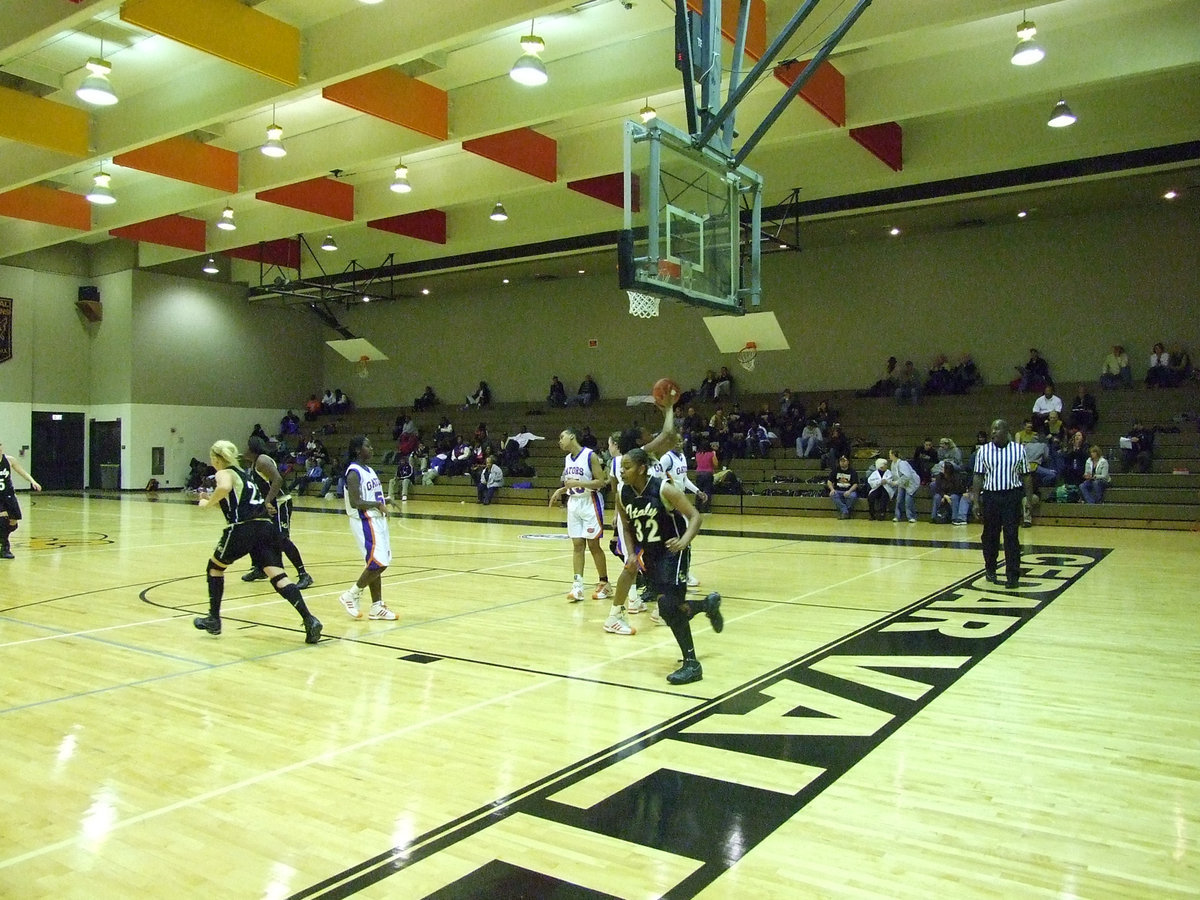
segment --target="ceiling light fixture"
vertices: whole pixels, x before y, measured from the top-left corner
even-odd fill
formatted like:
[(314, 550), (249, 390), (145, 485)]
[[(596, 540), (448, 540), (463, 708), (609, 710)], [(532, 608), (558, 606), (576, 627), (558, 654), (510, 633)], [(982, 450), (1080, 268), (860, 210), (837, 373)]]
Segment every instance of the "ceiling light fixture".
[(901, 234), (901, 230), (897, 227), (893, 227), (889, 229), (889, 234), (893, 236), (897, 236)]
[(639, 111), (639, 115), (643, 123), (647, 123), (656, 118), (657, 118), (657, 110), (649, 104), (649, 99), (647, 98), (645, 106)]
[(267, 140), (260, 148), (263, 154), (273, 158), (280, 158), (286, 156), (287, 151), (282, 142), (283, 130), (275, 121), (275, 105), (272, 104), (272, 122), (267, 129)]
[[(88, 59), (85, 66), (89, 72), (76, 91), (76, 96), (88, 104), (99, 106), (110, 106), (118, 103), (118, 98), (107, 77), (112, 72), (112, 66), (110, 62), (101, 58), (93, 57)], [(103, 56), (103, 45), (101, 41), (101, 57)]]
[(1175, 200), (1178, 196), (1178, 192), (1173, 189), (1169, 189), (1162, 194), (1163, 198), (1167, 200)]
[(489, 217), (492, 221), (501, 222), (507, 221), (509, 217), (502, 203), (497, 202), (494, 207)]
[(331, 234), (326, 236), (320, 246), (323, 251), (335, 251), (339, 249), (333, 236)]
[(1016, 214), (1018, 218), (1023, 218), (1027, 217), (1028, 213), (1024, 210), (1021, 210)]
[(111, 205), (116, 203), (116, 199), (110, 187), (111, 177), (101, 169), (99, 173), (93, 177), (94, 185), (85, 196), (87, 201), (96, 205)]
[(1033, 40), (1037, 32), (1035, 24), (1025, 19), (1023, 13), (1023, 20), (1017, 30), (1018, 41), (1011, 58), (1012, 64), (1019, 66), (1029, 66), (1041, 61), (1045, 56), (1044, 48)]
[(215, 261), (214, 257), (210, 256), (202, 268), (202, 271), (207, 274), (218, 274), (220, 270)]
[(225, 231), (233, 231), (238, 227), (234, 221), (234, 212), (231, 206), (226, 206), (221, 214), (221, 218), (216, 223), (216, 227)]
[(1077, 118), (1068, 106), (1064, 99), (1060, 99), (1054, 106), (1051, 116), (1047, 122), (1048, 126), (1055, 128), (1063, 128), (1071, 125), (1077, 121)]
[(525, 86), (537, 86), (544, 85), (548, 80), (548, 73), (539, 55), (545, 50), (544, 41), (533, 32), (534, 20), (531, 20), (530, 34), (521, 37), (520, 42), (524, 54), (517, 59), (510, 70), (510, 77), (515, 81)]
[(394, 180), (390, 186), (391, 191), (402, 194), (411, 192), (412, 188), (408, 180), (408, 168), (401, 163), (396, 166)]

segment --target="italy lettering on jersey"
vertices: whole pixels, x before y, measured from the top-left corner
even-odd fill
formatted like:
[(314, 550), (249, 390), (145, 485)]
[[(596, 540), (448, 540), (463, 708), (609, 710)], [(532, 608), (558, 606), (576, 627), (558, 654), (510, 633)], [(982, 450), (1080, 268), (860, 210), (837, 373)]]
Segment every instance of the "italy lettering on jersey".
[(11, 466), (6, 456), (0, 454), (0, 494), (9, 494), (15, 496), (15, 491), (13, 487)]
[[(581, 449), (578, 456), (574, 457), (570, 454), (566, 454), (562, 480), (574, 479), (588, 481), (592, 480), (591, 461), (592, 450), (586, 447)], [(592, 492), (592, 489), (573, 484), (567, 491), (571, 494), (581, 494)]]
[[(379, 478), (371, 467), (358, 463), (351, 463), (347, 469), (347, 476), (351, 470), (357, 470), (359, 477), (360, 497), (363, 501), (382, 504), (384, 500), (383, 489)], [(363, 517), (363, 516), (382, 517), (383, 513), (379, 509), (375, 508), (364, 510), (356, 509), (351, 503), (348, 490), (344, 494), (344, 502), (347, 515)]]
[(621, 490), (620, 497), (630, 521), (636, 542), (648, 558), (656, 557), (665, 552), (665, 541), (681, 536), (687, 529), (686, 521), (661, 494), (662, 480), (651, 477), (640, 493), (627, 483)]
[(259, 489), (255, 479), (244, 470), (232, 466), (227, 469), (232, 473), (235, 479), (234, 489), (219, 502), (228, 523), (234, 524), (266, 516), (265, 499)]

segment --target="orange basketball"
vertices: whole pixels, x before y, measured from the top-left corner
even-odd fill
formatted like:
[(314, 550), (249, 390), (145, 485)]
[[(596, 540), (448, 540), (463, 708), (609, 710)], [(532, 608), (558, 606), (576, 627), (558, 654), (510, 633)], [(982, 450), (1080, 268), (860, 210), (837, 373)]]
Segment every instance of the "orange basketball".
[(668, 405), (672, 405), (677, 400), (681, 393), (678, 384), (669, 378), (665, 377), (659, 379), (654, 385), (652, 389), (652, 394), (655, 403), (659, 408), (664, 408)]

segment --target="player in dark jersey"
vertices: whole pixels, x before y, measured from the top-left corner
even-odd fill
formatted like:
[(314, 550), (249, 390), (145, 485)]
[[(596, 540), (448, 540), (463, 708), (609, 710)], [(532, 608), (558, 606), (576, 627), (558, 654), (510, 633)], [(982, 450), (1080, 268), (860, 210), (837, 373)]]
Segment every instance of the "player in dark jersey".
[[(281, 535), (281, 550), (297, 570), (297, 586), (301, 591), (313, 585), (313, 580), (306, 570), (300, 552), (290, 537), (290, 524), (292, 512), (292, 499), (290, 495), (279, 496), (282, 490), (283, 479), (273, 458), (268, 454), (266, 442), (259, 436), (253, 435), (247, 440), (248, 451), (242, 458), (264, 497), (267, 515), (273, 520)], [(242, 576), (242, 580), (248, 582), (266, 579), (266, 574), (256, 565), (249, 572)]]
[(221, 633), (220, 609), (224, 590), (224, 574), (227, 567), (241, 557), (249, 554), (254, 564), (265, 572), (275, 590), (295, 608), (303, 619), (307, 643), (314, 644), (319, 641), (323, 624), (308, 610), (298, 586), (290, 582), (281, 565), (281, 534), (266, 514), (266, 505), (255, 478), (238, 466), (239, 458), (236, 446), (228, 441), (218, 441), (210, 448), (210, 460), (216, 471), (216, 486), (211, 496), (200, 499), (199, 507), (218, 506), (224, 513), (227, 523), (207, 567), (207, 581), (209, 597), (209, 616), (194, 618), (194, 626), (216, 636)]
[(3, 444), (0, 442), (0, 558), (13, 560), (9, 537), (11, 533), (17, 529), (17, 524), (22, 517), (20, 506), (17, 500), (12, 478), (14, 472), (29, 482), (34, 491), (41, 491), (41, 486), (23, 467), (17, 460), (8, 458), (3, 452)]
[(700, 528), (701, 515), (679, 489), (663, 480), (652, 476), (649, 455), (639, 447), (622, 455), (621, 464), (623, 485), (620, 499), (637, 547), (637, 556), (653, 591), (658, 594), (659, 614), (671, 629), (683, 655), (682, 667), (666, 677), (669, 683), (679, 685), (702, 680), (702, 668), (696, 656), (690, 625), (691, 617), (702, 611), (709, 617), (714, 632), (722, 632), (724, 625), (720, 593), (710, 593), (701, 601), (686, 600), (689, 545)]

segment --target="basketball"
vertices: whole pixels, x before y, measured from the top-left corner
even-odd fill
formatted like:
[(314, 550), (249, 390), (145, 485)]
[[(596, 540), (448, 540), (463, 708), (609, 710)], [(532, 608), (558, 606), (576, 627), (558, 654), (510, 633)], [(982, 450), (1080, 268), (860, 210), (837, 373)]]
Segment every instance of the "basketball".
[(654, 385), (652, 389), (652, 394), (655, 403), (658, 407), (662, 408), (678, 399), (681, 393), (678, 384), (669, 378), (665, 377), (659, 379)]

